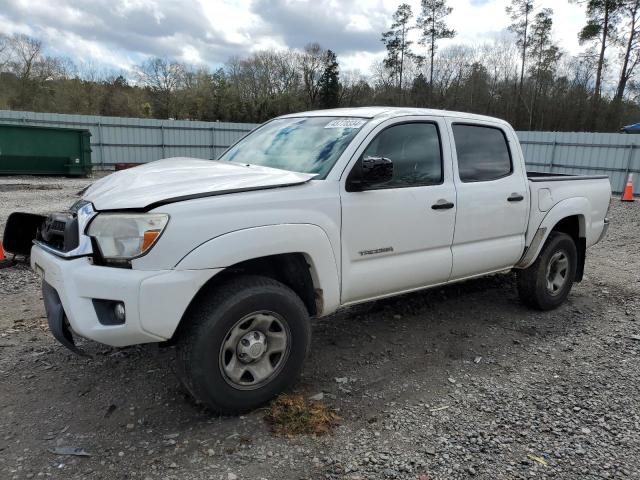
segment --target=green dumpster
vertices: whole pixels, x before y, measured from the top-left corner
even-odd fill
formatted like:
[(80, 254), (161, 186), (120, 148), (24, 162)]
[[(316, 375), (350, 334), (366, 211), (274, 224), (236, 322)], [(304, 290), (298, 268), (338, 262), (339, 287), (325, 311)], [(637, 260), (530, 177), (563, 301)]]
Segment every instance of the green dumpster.
[(90, 139), (91, 135), (88, 130), (20, 125), (14, 125), (0, 124), (0, 174), (37, 174), (79, 176), (87, 176), (91, 171), (91, 156)]

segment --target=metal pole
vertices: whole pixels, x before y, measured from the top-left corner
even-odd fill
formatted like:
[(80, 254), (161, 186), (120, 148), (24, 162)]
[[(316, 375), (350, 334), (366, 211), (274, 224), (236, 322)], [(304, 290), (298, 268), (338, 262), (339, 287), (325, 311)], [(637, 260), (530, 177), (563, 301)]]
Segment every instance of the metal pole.
[(553, 173), (553, 169), (555, 158), (555, 154), (557, 143), (554, 139), (554, 141), (552, 147), (552, 149), (549, 167), (549, 173)]
[(164, 126), (162, 123), (160, 127), (161, 131), (161, 142), (162, 154), (162, 158), (166, 158), (165, 151), (165, 141)]
[(215, 127), (211, 127), (211, 153), (210, 158), (211, 160), (215, 160)]
[(102, 168), (104, 169), (104, 151), (102, 126), (100, 120), (98, 123), (99, 151), (100, 149), (100, 163)]

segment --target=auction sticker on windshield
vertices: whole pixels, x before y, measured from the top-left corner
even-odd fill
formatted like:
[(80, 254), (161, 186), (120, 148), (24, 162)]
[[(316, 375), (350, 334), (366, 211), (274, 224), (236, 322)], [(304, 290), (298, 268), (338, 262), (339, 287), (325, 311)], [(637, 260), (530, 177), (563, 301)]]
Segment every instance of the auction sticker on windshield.
[(355, 128), (359, 128), (366, 123), (366, 120), (360, 119), (342, 119), (338, 120), (334, 120), (325, 125), (324, 129), (331, 128), (347, 128), (351, 129)]

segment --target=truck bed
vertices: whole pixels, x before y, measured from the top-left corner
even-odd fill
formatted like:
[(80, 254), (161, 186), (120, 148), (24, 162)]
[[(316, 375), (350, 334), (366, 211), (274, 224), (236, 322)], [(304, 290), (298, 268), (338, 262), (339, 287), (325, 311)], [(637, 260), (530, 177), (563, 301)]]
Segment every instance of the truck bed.
[(531, 207), (525, 245), (529, 245), (538, 229), (544, 220), (553, 218), (552, 210), (558, 206), (565, 216), (569, 211), (576, 215), (584, 215), (581, 234), (586, 238), (586, 247), (596, 243), (604, 228), (604, 221), (610, 200), (611, 190), (607, 175), (578, 175), (536, 172), (527, 172), (530, 193)]

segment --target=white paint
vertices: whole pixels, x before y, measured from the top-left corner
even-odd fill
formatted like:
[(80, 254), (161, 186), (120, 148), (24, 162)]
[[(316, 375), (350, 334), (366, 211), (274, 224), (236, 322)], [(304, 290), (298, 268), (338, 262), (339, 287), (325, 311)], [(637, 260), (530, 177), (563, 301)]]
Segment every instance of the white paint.
[[(170, 271), (142, 271), (94, 266), (87, 257), (70, 260), (62, 259), (34, 246), (31, 253), (31, 268), (44, 270), (44, 279), (57, 291), (73, 331), (79, 335), (108, 345), (119, 346), (162, 341), (169, 339), (193, 296), (209, 278), (216, 274), (216, 270)], [(92, 299), (104, 299), (121, 301), (125, 304), (126, 324), (106, 326), (99, 323)]]
[[(459, 279), (498, 269), (508, 268), (514, 265), (522, 255), (529, 207), (528, 183), (525, 169), (515, 132), (501, 123), (497, 123), (493, 120), (474, 120), (472, 124), (498, 128), (505, 134), (511, 151), (513, 171), (507, 176), (496, 180), (466, 183), (459, 179), (457, 160), (454, 164), (454, 180), (457, 197), (457, 210), (455, 234), (452, 245), (453, 265), (451, 280)], [(447, 119), (452, 148), (455, 152), (455, 144), (451, 125), (457, 121), (467, 121), (462, 117)], [(513, 194), (523, 195), (524, 201), (510, 203), (507, 199)]]
[[(345, 190), (346, 173), (341, 181), (342, 219), (342, 301), (347, 303), (415, 288), (425, 285), (445, 282), (449, 279), (452, 263), (451, 246), (454, 230), (456, 209), (434, 210), (430, 207), (442, 199), (455, 203), (455, 188), (452, 180), (451, 157), (449, 142), (443, 141), (444, 163), (444, 182), (440, 185), (349, 192)], [(377, 126), (370, 133), (352, 158), (346, 171), (350, 170), (379, 132), (395, 124), (410, 121), (424, 121), (436, 123), (442, 137), (446, 137), (446, 125), (442, 118), (431, 116), (412, 116), (391, 117)], [(361, 255), (361, 251), (380, 249), (392, 247), (392, 251)]]
[(143, 208), (156, 202), (177, 197), (204, 194), (214, 194), (218, 192), (232, 190), (262, 188), (306, 182), (315, 175), (292, 172), (260, 166), (228, 162), (202, 160), (193, 158), (175, 157), (151, 162), (129, 169), (119, 171), (95, 181), (82, 197), (93, 203), (97, 210), (110, 209)]
[(175, 269), (215, 269), (228, 267), (246, 260), (273, 255), (289, 253), (303, 253), (310, 265), (315, 287), (323, 291), (323, 307), (332, 312), (340, 306), (340, 289), (338, 269), (336, 258), (328, 236), (320, 226), (309, 224), (278, 224), (238, 230), (217, 237), (199, 246), (178, 263)]

